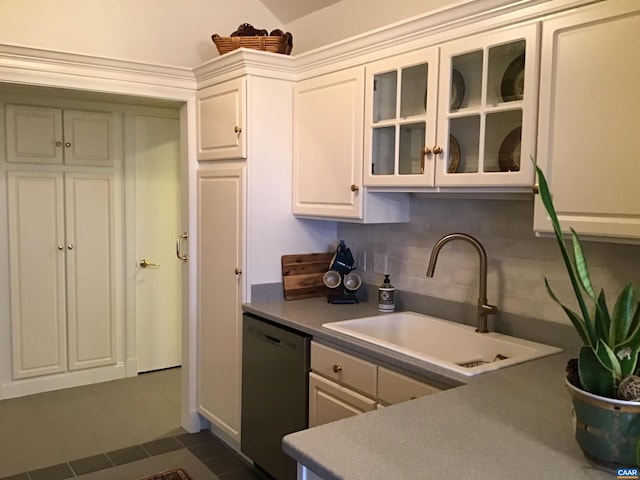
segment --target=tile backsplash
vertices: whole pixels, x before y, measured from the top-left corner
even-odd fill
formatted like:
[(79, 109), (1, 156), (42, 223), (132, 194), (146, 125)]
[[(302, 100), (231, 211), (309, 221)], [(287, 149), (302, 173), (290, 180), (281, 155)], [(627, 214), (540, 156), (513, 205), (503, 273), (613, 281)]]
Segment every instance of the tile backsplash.
[[(488, 256), (488, 300), (502, 311), (539, 319), (570, 324), (569, 320), (561, 309), (547, 294), (544, 283), (545, 276), (557, 295), (569, 305), (575, 305), (571, 286), (555, 239), (550, 237), (537, 237), (532, 230), (533, 202), (531, 198), (511, 200), (496, 200), (461, 198), (438, 198), (414, 193), (411, 200), (411, 223), (370, 225), (338, 223), (338, 239), (344, 239), (359, 262), (366, 251), (366, 272), (358, 265), (358, 271), (365, 283), (376, 284), (382, 283), (385, 255), (387, 270), (395, 287), (399, 290), (476, 305), (478, 295), (479, 265), (478, 255), (471, 245), (465, 242), (455, 241), (444, 246), (440, 253), (433, 278), (426, 278), (426, 270), (433, 245), (443, 235), (454, 232), (466, 233), (475, 237), (483, 244)], [(631, 280), (636, 288), (640, 287), (640, 245), (583, 241), (583, 246), (595, 290), (604, 289), (611, 309), (623, 286)]]

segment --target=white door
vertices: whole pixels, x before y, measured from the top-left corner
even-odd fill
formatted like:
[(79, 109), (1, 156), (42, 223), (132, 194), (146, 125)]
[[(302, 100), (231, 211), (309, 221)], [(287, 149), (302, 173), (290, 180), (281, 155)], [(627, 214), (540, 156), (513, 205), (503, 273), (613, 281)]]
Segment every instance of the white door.
[[(182, 262), (176, 258), (175, 247), (176, 236), (181, 232), (180, 207), (180, 119), (138, 115), (133, 118), (135, 145), (136, 210), (135, 214), (136, 262), (136, 346), (138, 371), (142, 372), (178, 366), (181, 362)], [(143, 260), (155, 265), (141, 266)]]

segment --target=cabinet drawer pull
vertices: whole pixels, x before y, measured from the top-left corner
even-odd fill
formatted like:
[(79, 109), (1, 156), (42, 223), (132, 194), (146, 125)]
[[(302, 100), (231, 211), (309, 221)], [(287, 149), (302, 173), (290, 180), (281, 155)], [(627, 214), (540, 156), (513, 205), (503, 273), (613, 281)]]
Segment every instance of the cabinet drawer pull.
[(342, 366), (338, 364), (334, 364), (333, 367), (333, 371), (334, 373), (338, 373), (342, 371)]

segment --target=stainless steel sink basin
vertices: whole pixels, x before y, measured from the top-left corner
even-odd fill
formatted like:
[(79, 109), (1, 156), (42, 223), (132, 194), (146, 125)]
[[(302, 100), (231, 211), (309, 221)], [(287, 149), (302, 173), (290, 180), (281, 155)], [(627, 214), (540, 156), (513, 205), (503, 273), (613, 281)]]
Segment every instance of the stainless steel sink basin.
[(466, 376), (472, 376), (561, 352), (559, 348), (529, 341), (493, 332), (478, 334), (473, 327), (413, 312), (398, 312), (390, 314), (322, 324), (326, 328), (362, 340), (459, 373)]

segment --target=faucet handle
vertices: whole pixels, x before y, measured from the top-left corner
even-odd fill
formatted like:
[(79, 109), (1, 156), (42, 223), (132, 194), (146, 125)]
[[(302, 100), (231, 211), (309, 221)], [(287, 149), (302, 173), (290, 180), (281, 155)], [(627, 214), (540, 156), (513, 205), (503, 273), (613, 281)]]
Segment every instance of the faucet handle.
[(497, 306), (488, 304), (483, 302), (479, 306), (479, 314), (484, 316), (497, 313), (498, 309)]

